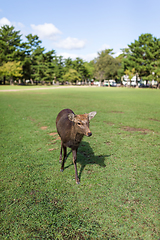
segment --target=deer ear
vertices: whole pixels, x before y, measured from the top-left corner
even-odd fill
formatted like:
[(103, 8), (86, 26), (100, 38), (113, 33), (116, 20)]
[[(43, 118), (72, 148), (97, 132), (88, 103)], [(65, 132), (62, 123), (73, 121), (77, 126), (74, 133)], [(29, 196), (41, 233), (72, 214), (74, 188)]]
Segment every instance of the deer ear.
[(74, 121), (75, 117), (76, 116), (72, 113), (70, 113), (68, 114), (68, 118), (70, 121)]
[(92, 113), (91, 111), (88, 115), (89, 117), (89, 121), (90, 120), (98, 113), (94, 111)]

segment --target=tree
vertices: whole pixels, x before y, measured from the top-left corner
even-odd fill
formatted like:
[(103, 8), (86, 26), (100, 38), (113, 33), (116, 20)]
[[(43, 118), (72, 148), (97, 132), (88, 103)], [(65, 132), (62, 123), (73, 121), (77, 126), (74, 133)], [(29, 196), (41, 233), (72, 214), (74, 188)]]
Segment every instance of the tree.
[(22, 53), (24, 53), (22, 50), (21, 37), (22, 35), (18, 34), (21, 32), (19, 31), (15, 31), (13, 26), (12, 26), (5, 25), (0, 28), (0, 63), (16, 60), (21, 60)]
[(81, 79), (82, 80), (84, 80), (85, 79), (86, 71), (84, 64), (84, 63), (83, 59), (79, 58), (75, 58), (77, 59), (73, 61), (73, 69), (74, 69), (78, 72), (79, 76)]
[(12, 61), (14, 62), (9, 62), (5, 63), (1, 66), (0, 67), (0, 75), (6, 76), (10, 77), (10, 84), (13, 84), (13, 77), (22, 77), (22, 69), (21, 62)]
[(43, 57), (44, 56), (42, 56), (45, 49), (39, 45), (42, 43), (42, 42), (37, 35), (34, 35), (30, 34), (26, 36), (27, 40), (28, 41), (24, 43), (25, 54), (25, 58), (23, 62), (23, 77), (26, 79), (32, 79), (36, 81), (40, 81), (43, 75), (44, 66)]
[(62, 82), (62, 85), (64, 81), (63, 76), (64, 72), (64, 68), (63, 57), (61, 56), (55, 56), (54, 62), (55, 66), (54, 73), (54, 77), (56, 81)]
[(72, 82), (72, 83), (78, 81), (80, 81), (80, 79), (79, 75), (77, 71), (73, 69), (69, 69), (68, 73), (67, 71), (66, 73), (63, 77), (64, 82), (65, 81)]
[(131, 85), (131, 80), (135, 74), (135, 70), (134, 67), (131, 71), (127, 69), (126, 71), (125, 69), (125, 74), (128, 75), (130, 82), (130, 87)]
[(86, 70), (86, 77), (90, 79), (90, 80), (93, 79), (95, 67), (94, 66), (94, 61), (93, 60), (89, 62), (90, 63), (86, 62), (84, 64), (84, 66)]
[[(12, 26), (5, 25), (0, 28), (0, 66), (1, 66), (5, 63), (15, 61), (21, 61), (24, 59), (25, 53), (23, 49), (23, 45), (21, 42), (21, 38), (20, 31), (15, 31), (15, 28)], [(4, 76), (4, 85), (5, 83), (5, 74)]]
[(157, 87), (158, 88), (160, 88), (160, 60), (156, 62), (156, 67), (155, 65), (154, 72), (153, 73), (156, 81), (158, 82)]
[(105, 49), (105, 50), (98, 53), (98, 58), (95, 59), (95, 70), (94, 74), (95, 78), (99, 79), (101, 81), (105, 79), (113, 79), (117, 78), (118, 70), (120, 66), (119, 61), (112, 56), (115, 53), (111, 52), (114, 50), (112, 49)]
[(125, 60), (127, 57), (129, 53), (129, 48), (125, 48), (121, 49), (122, 53), (117, 57), (116, 58), (116, 59), (119, 63), (119, 67), (117, 73), (119, 80), (120, 78), (121, 84), (122, 86), (123, 84), (123, 77), (125, 73), (125, 70), (127, 70), (127, 66), (125, 62)]
[(160, 58), (160, 39), (158, 39), (154, 37), (150, 34), (143, 34), (139, 36), (138, 40), (136, 40), (132, 43), (128, 45), (129, 47), (129, 53), (125, 59), (125, 64), (130, 71), (133, 68), (135, 68), (135, 70), (138, 74), (140, 78), (142, 78), (148, 82), (149, 79), (150, 81), (153, 77), (152, 72), (154, 72), (157, 60), (159, 60)]
[(68, 69), (73, 69), (73, 62), (71, 58), (66, 58), (68, 59), (64, 59), (64, 73), (68, 72), (70, 70)]
[(55, 50), (50, 50), (52, 51), (49, 51), (43, 54), (45, 67), (45, 75), (44, 80), (49, 82), (53, 82), (54, 80), (55, 63)]

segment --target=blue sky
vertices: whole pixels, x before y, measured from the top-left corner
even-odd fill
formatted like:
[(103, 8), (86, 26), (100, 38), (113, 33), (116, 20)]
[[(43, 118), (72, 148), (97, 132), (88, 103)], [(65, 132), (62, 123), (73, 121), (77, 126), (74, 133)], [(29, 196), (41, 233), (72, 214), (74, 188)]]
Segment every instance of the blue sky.
[(30, 33), (37, 34), (42, 42), (42, 46), (48, 51), (54, 49), (57, 55), (61, 55), (65, 58), (70, 57), (74, 59), (78, 57), (82, 58), (86, 61), (90, 61), (96, 57), (98, 52), (107, 48), (114, 48), (115, 56), (120, 54), (120, 49), (125, 47), (139, 37), (143, 33), (151, 33), (154, 37), (160, 38), (160, 0), (42, 0), (29, 0), (25, 1), (17, 0), (7, 0), (0, 3), (0, 26), (6, 24), (15, 26), (16, 30), (20, 30), (23, 35), (23, 40), (25, 40), (25, 35)]

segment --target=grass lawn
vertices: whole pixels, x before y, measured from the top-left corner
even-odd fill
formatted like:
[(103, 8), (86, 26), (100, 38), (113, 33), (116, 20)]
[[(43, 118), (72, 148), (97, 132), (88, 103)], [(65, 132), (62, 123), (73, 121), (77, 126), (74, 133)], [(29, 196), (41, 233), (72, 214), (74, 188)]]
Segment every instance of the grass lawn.
[[(21, 85), (0, 85), (0, 91), (11, 90), (33, 90), (38, 88), (41, 89), (47, 88), (45, 89), (50, 89), (54, 87), (54, 88), (56, 87), (60, 87), (57, 85), (49, 85), (51, 86), (47, 85), (32, 85), (34, 86), (30, 85), (23, 85), (25, 86)], [(63, 85), (60, 86), (63, 87)]]
[[(68, 88), (30, 91), (6, 92), (0, 92), (0, 152), (1, 166), (0, 170), (1, 180), (1, 214), (0, 239), (72, 239), (76, 240), (97, 239), (142, 239), (146, 240), (159, 239), (159, 224), (158, 220), (159, 198), (160, 134), (160, 91), (152, 89), (102, 88)], [(65, 108), (71, 108), (75, 113), (80, 114), (97, 110), (97, 115), (91, 120), (90, 127), (93, 135), (89, 138), (84, 137), (78, 151), (77, 167), (81, 184), (77, 185), (74, 178), (75, 174), (72, 162), (72, 155), (69, 149), (64, 172), (60, 172), (59, 156), (60, 150), (60, 141), (56, 132), (55, 120), (58, 112)]]

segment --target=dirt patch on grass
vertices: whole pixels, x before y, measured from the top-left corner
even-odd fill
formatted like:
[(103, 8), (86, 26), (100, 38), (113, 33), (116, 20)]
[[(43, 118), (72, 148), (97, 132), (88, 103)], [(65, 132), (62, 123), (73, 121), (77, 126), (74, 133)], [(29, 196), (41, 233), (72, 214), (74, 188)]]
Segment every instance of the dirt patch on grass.
[(124, 112), (120, 111), (110, 111), (113, 113), (117, 113), (124, 114)]
[(115, 124), (112, 122), (102, 121), (108, 125), (113, 126)]
[(58, 141), (56, 140), (60, 140), (62, 139), (58, 136), (54, 139), (53, 139), (52, 143)]
[(27, 118), (27, 119), (33, 122), (37, 121), (36, 120), (30, 117)]
[(52, 132), (54, 133), (50, 133), (47, 135), (53, 136), (57, 135), (57, 132)]
[(121, 128), (125, 131), (132, 132), (141, 132), (142, 134), (146, 134), (152, 131), (148, 129), (138, 128), (137, 128), (126, 126), (125, 126)]
[(45, 130), (49, 127), (45, 126), (42, 126), (41, 129), (43, 130)]
[(56, 140), (60, 140), (62, 139), (58, 136), (55, 140), (56, 142)]
[(160, 120), (151, 118), (149, 118), (149, 120), (154, 121), (160, 122)]
[(55, 148), (51, 148), (53, 149), (48, 149), (48, 151), (52, 151), (57, 149)]

